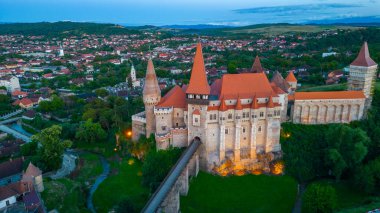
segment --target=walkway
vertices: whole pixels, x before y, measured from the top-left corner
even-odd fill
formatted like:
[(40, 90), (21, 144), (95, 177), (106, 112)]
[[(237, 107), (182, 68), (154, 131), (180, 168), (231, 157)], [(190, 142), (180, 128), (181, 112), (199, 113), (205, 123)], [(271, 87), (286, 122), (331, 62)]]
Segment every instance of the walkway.
[(194, 154), (197, 150), (201, 143), (201, 141), (196, 139), (194, 139), (192, 143), (190, 145), (184, 152), (181, 156), (180, 158), (171, 170), (159, 187), (152, 196), (142, 211), (142, 212), (151, 213), (156, 211), (167, 196), (170, 191), (177, 180), (180, 176), (182, 172), (187, 165)]
[(13, 118), (6, 120), (0, 122), (1, 126), (2, 125), (15, 122), (21, 119), (21, 117), (16, 117), (14, 118)]
[(65, 152), (63, 155), (63, 160), (61, 168), (54, 174), (49, 176), (53, 179), (57, 179), (62, 178), (69, 175), (73, 171), (74, 171), (76, 166), (76, 162), (75, 162), (77, 157), (73, 154), (70, 152)]
[(0, 125), (0, 131), (2, 131), (12, 135), (15, 137), (20, 139), (28, 143), (29, 142), (31, 141), (30, 137), (20, 133), (20, 132), (14, 130), (4, 125)]
[(20, 110), (17, 110), (11, 113), (9, 113), (0, 117), (0, 119), (7, 119), (13, 116), (21, 113), (22, 112), (24, 111), (22, 109), (18, 109)]
[(92, 199), (93, 199), (93, 195), (94, 193), (102, 182), (106, 179), (110, 171), (110, 166), (106, 159), (102, 156), (99, 155), (103, 169), (103, 170), (102, 174), (98, 176), (94, 184), (91, 188), (89, 194), (87, 198), (87, 207), (91, 212), (95, 213), (96, 211), (94, 207)]

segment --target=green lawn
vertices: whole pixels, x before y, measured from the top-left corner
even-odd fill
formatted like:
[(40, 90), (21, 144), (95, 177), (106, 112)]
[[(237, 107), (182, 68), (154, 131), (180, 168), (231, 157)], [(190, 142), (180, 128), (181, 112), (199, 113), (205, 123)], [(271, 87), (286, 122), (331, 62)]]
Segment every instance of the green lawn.
[(79, 159), (84, 159), (80, 169), (77, 174), (73, 179), (65, 178), (60, 179), (56, 180), (50, 180), (44, 179), (44, 183), (45, 189), (43, 193), (42, 192), (42, 197), (48, 210), (56, 209), (60, 212), (71, 212), (89, 212), (86, 206), (86, 191), (90, 188), (91, 184), (95, 181), (96, 177), (101, 174), (102, 170), (99, 157), (94, 154), (87, 153), (79, 155)]
[(94, 194), (93, 201), (95, 207), (99, 213), (107, 212), (114, 207), (121, 201), (126, 198), (132, 198), (136, 202), (136, 206), (142, 208), (145, 204), (148, 199), (149, 190), (141, 185), (142, 176), (141, 169), (142, 163), (134, 159), (124, 159), (120, 164), (118, 163), (111, 162), (111, 173), (109, 177), (101, 184)]
[(43, 193), (42, 192), (42, 197), (46, 206), (48, 210), (56, 209), (60, 212), (64, 213), (89, 212), (86, 208), (85, 203), (85, 199), (84, 194), (79, 183), (66, 178), (62, 178), (64, 179), (45, 181), (44, 183), (45, 189)]
[(216, 176), (202, 172), (200, 172), (196, 178), (191, 181), (188, 195), (180, 198), (182, 212), (241, 212), (282, 212), (286, 213), (291, 212), (296, 199), (297, 189), (297, 184), (295, 180), (288, 176), (247, 175), (243, 176), (234, 176), (226, 177)]
[(303, 92), (307, 92), (324, 91), (340, 91), (347, 90), (347, 84), (345, 83), (340, 84), (324, 85), (318, 86), (314, 86), (304, 85), (296, 91)]

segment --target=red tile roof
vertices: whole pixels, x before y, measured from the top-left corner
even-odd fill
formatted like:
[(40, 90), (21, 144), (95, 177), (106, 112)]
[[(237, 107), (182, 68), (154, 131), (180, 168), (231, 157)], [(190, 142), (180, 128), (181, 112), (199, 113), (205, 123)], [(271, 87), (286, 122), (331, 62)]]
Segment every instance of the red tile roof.
[(364, 42), (357, 57), (351, 64), (352, 65), (356, 66), (360, 66), (367, 67), (376, 65), (376, 62), (373, 61), (370, 56), (368, 48), (367, 42)]
[(295, 76), (294, 75), (293, 71), (290, 71), (288, 75), (285, 80), (288, 82), (297, 82), (297, 80)]
[(274, 93), (265, 73), (243, 73), (241, 74), (227, 74), (223, 75), (222, 80), (220, 92), (220, 97), (224, 97), (226, 99), (236, 99), (238, 95), (242, 98), (250, 98), (255, 95), (259, 97), (267, 97)]
[(225, 103), (224, 99), (221, 99), (221, 103), (219, 107), (219, 111), (227, 111), (228, 109), (227, 105)]
[(271, 95), (267, 104), (267, 107), (270, 108), (274, 108), (275, 106), (273, 102), (273, 99)]
[(294, 95), (294, 100), (304, 100), (325, 99), (365, 99), (365, 95), (364, 95), (363, 91), (329, 91), (325, 92), (295, 92)]
[(210, 94), (210, 87), (207, 80), (204, 62), (201, 43), (198, 43), (197, 46), (193, 64), (191, 76), (189, 84), (186, 93), (191, 94), (206, 94), (206, 95)]
[(194, 115), (200, 115), (201, 114), (199, 110), (197, 109), (196, 108), (193, 112)]
[(186, 95), (182, 88), (177, 85), (171, 89), (161, 100), (158, 104), (157, 107), (168, 107), (181, 108), (185, 108), (186, 106)]

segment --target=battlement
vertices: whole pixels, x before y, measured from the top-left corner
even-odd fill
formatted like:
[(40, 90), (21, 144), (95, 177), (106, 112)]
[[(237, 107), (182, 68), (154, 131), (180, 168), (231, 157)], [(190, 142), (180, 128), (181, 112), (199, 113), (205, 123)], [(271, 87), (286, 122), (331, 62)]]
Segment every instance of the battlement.
[(154, 113), (159, 115), (162, 114), (168, 114), (172, 112), (173, 111), (173, 107), (154, 107)]
[(138, 113), (134, 115), (132, 115), (132, 121), (138, 121), (144, 123), (146, 123), (146, 120), (145, 111)]

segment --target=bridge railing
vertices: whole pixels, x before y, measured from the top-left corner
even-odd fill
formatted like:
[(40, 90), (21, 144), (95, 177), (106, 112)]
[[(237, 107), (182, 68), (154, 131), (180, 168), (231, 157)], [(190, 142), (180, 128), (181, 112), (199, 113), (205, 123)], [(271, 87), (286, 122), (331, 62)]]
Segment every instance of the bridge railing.
[(151, 197), (147, 203), (142, 211), (142, 212), (151, 213), (156, 211), (164, 200), (177, 180), (180, 176), (182, 172), (189, 162), (197, 150), (201, 143), (201, 141), (197, 139), (194, 139), (190, 145), (184, 152), (163, 181), (155, 192)]

